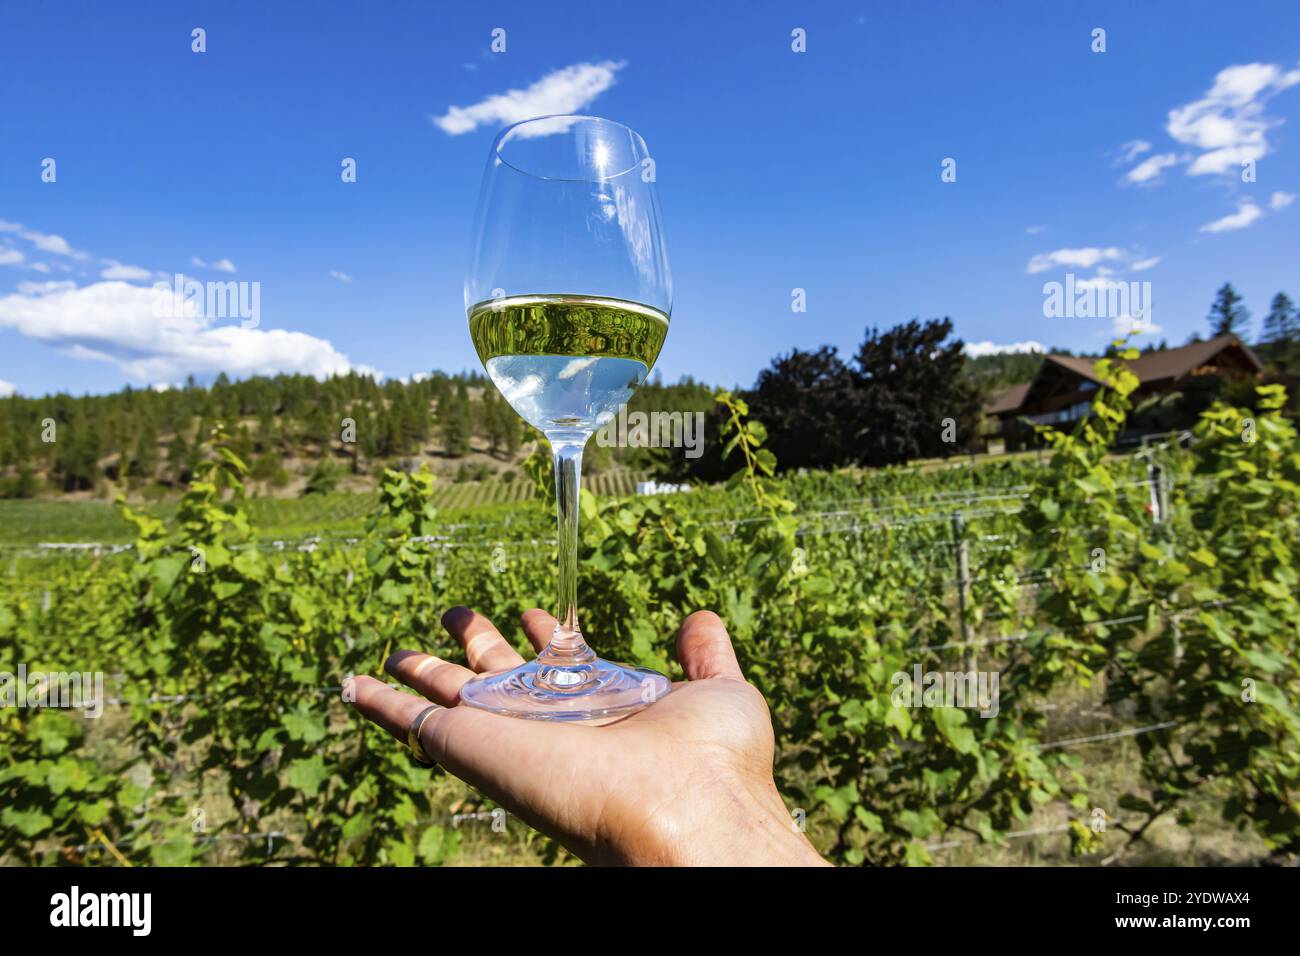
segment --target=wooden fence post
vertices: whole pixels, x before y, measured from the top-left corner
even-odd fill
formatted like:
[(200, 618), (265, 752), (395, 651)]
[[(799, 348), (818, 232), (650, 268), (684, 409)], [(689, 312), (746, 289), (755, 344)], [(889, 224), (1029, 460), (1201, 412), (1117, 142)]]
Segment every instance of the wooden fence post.
[(952, 514), (951, 520), (954, 544), (956, 548), (958, 579), (958, 605), (961, 639), (965, 648), (964, 655), (967, 673), (975, 669), (975, 651), (971, 645), (970, 627), (968, 617), (969, 590), (970, 584), (968, 542), (965, 533), (965, 522), (963, 513), (959, 510)]

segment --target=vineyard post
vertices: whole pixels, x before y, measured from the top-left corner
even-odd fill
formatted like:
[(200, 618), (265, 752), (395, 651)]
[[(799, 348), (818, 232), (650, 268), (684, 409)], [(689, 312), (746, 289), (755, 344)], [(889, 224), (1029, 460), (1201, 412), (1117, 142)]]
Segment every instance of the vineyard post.
[(963, 512), (959, 510), (953, 513), (951, 518), (953, 539), (956, 546), (958, 577), (958, 609), (961, 638), (965, 651), (966, 670), (969, 672), (975, 670), (975, 652), (970, 643), (971, 639), (968, 618), (968, 608), (970, 582), (968, 544), (965, 533), (965, 522)]
[(1162, 521), (1168, 522), (1170, 518), (1169, 492), (1173, 482), (1173, 476), (1162, 466), (1157, 466), (1159, 471), (1159, 502)]
[[(1151, 503), (1154, 524), (1167, 526), (1159, 537), (1165, 539), (1165, 545), (1171, 557), (1173, 553), (1172, 529), (1168, 525), (1170, 519), (1169, 506), (1169, 488), (1172, 480), (1163, 467), (1155, 462), (1148, 462), (1148, 480), (1150, 485)], [(1176, 618), (1170, 618), (1168, 623), (1171, 624), (1173, 656), (1175, 667), (1182, 658), (1183, 652), (1180, 629)]]
[(1167, 519), (1167, 491), (1161, 466), (1153, 462), (1148, 462), (1148, 481), (1150, 492), (1150, 508), (1154, 524), (1159, 525)]

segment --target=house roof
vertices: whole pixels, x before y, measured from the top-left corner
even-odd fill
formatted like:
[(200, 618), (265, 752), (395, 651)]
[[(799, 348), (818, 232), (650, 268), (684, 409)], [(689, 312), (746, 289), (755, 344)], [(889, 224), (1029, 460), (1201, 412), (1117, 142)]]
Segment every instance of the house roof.
[(1243, 355), (1254, 367), (1257, 373), (1264, 370), (1263, 365), (1250, 349), (1234, 335), (1229, 334), (1175, 348), (1147, 353), (1130, 363), (1130, 368), (1139, 378), (1140, 382), (1145, 383), (1180, 377), (1201, 366), (1208, 360), (1230, 346), (1238, 346)]
[(1100, 380), (1093, 367), (1094, 363), (1098, 360), (1097, 357), (1048, 354), (1044, 359), (1063, 367), (1086, 379), (1100, 384)]
[(1031, 382), (1013, 386), (1009, 389), (997, 395), (986, 404), (984, 410), (988, 414), (995, 414), (1011, 412), (1019, 408), (1023, 402), (1033, 382)]
[[(1177, 379), (1199, 367), (1229, 347), (1236, 347), (1257, 372), (1262, 372), (1264, 368), (1258, 358), (1237, 336), (1228, 334), (1174, 348), (1145, 353), (1128, 363), (1129, 367), (1137, 376), (1141, 384)], [(1086, 380), (1101, 384), (1093, 366), (1099, 357), (1049, 354), (1044, 357), (1044, 367), (1049, 363), (1062, 367)], [(1006, 414), (1015, 411), (1022, 405), (1035, 382), (1015, 386), (993, 397), (984, 407), (985, 414)]]

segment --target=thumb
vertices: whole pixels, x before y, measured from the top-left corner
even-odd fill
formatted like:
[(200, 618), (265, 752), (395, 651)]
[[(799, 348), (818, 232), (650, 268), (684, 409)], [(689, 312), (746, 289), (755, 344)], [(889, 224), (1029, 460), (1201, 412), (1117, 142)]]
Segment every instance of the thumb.
[(677, 655), (689, 680), (700, 680), (712, 678), (725, 678), (743, 681), (744, 677), (737, 660), (733, 646), (722, 620), (713, 612), (705, 610), (692, 613), (683, 623), (677, 639)]

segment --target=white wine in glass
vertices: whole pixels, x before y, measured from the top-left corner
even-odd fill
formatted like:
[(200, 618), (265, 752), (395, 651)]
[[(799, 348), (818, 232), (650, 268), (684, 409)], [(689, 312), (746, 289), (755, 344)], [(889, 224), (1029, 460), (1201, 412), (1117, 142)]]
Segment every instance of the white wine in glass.
[(494, 384), (521, 417), (543, 432), (561, 428), (596, 429), (611, 418), (645, 379), (656, 360), (668, 331), (668, 317), (652, 308), (632, 302), (576, 295), (523, 295), (481, 303), (470, 310), (470, 332), (478, 354)]
[(614, 416), (651, 371), (668, 333), (672, 289), (652, 174), (646, 176), (648, 152), (641, 137), (623, 125), (594, 117), (558, 116), (526, 121), (504, 130), (493, 144), (481, 191), (465, 298), (471, 337), (488, 375), (514, 410), (546, 436), (552, 450), (556, 478), (559, 568), (558, 623), (550, 642), (537, 659), (507, 671), (479, 676), (464, 685), (460, 695), (465, 704), (516, 717), (608, 723), (648, 706), (671, 690), (669, 681), (659, 672), (603, 661), (587, 646), (578, 621), (576, 586), (579, 496), (582, 451), (591, 435)]

